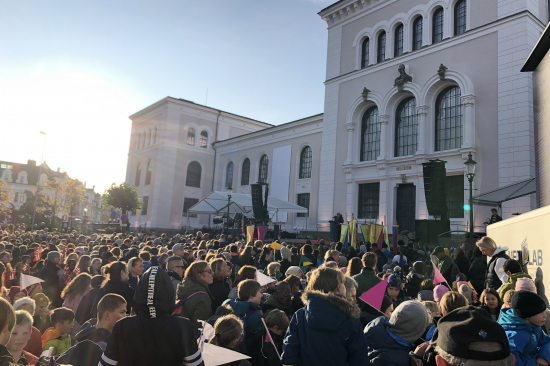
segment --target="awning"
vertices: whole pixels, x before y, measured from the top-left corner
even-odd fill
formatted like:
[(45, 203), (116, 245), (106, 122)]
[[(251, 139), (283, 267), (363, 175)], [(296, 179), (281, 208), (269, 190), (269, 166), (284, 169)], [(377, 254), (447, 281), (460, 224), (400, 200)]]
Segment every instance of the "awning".
[(472, 200), (473, 204), (488, 206), (500, 206), (503, 202), (511, 200), (531, 194), (536, 193), (536, 178), (531, 178), (514, 183), (473, 197)]
[[(228, 198), (228, 194), (225, 192), (213, 191), (188, 210), (189, 213), (204, 214), (222, 214), (227, 213), (228, 207), (229, 204), (229, 213), (247, 213), (252, 212), (252, 199), (250, 195), (244, 194), (233, 193), (229, 202)], [(306, 208), (293, 204), (271, 196), (269, 196), (267, 203), (268, 203), (267, 207), (268, 211), (273, 212), (308, 213)]]

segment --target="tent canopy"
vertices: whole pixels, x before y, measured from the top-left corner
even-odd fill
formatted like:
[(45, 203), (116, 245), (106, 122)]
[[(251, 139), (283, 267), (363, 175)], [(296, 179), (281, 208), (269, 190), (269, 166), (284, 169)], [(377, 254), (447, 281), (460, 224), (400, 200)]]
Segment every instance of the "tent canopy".
[[(228, 207), (229, 204), (229, 213), (248, 213), (253, 211), (251, 195), (235, 193), (231, 194), (231, 198), (229, 203), (227, 192), (213, 191), (188, 210), (189, 213), (204, 214), (222, 214), (227, 213)], [(275, 212), (307, 213), (308, 209), (282, 200), (275, 197), (268, 196), (267, 207), (268, 211)]]
[(479, 195), (472, 198), (473, 204), (488, 206), (500, 206), (503, 202), (511, 200), (531, 194), (536, 193), (536, 178), (531, 178), (514, 183)]

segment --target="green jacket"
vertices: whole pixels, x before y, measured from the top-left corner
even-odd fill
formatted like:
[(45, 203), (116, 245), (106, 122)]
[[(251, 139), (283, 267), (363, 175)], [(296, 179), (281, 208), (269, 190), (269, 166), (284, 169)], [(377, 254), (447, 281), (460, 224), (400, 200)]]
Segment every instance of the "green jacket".
[(510, 290), (515, 290), (516, 283), (518, 278), (526, 278), (533, 279), (530, 275), (523, 272), (519, 272), (511, 275), (508, 279), (507, 283), (503, 284), (500, 291), (500, 298), (503, 299), (506, 292)]
[(46, 342), (42, 348), (42, 351), (46, 351), (51, 347), (55, 348), (53, 350), (52, 356), (60, 355), (67, 351), (71, 346), (71, 338), (70, 334), (66, 334), (59, 337), (50, 339)]
[(370, 289), (382, 281), (376, 274), (374, 270), (369, 268), (363, 268), (359, 274), (352, 277), (358, 284), (357, 292), (356, 296), (357, 298)]
[[(190, 296), (192, 296), (183, 302), (183, 317), (187, 318), (192, 321), (196, 328), (197, 332), (202, 326), (199, 320), (206, 321), (212, 316), (211, 301), (212, 301), (210, 291), (207, 286), (198, 281), (186, 277), (177, 287), (177, 293), (178, 301), (185, 299)], [(194, 294), (198, 292), (206, 292), (204, 293)]]

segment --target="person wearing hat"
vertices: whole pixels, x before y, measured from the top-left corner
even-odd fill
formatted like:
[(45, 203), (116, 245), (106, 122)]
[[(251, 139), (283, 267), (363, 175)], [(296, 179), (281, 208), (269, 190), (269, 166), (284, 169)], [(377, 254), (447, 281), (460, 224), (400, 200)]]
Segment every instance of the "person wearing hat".
[(418, 340), (430, 325), (431, 320), (425, 307), (420, 303), (416, 301), (407, 301), (402, 303), (394, 310), (389, 319), (383, 316), (381, 316), (370, 322), (364, 331), (368, 346), (368, 364), (373, 366), (398, 365), (409, 365), (411, 362), (409, 354), (409, 350), (414, 347), (414, 343)]
[(59, 282), (58, 271), (60, 270), (59, 263), (60, 265), (61, 256), (59, 252), (55, 251), (51, 251), (47, 253), (46, 261), (39, 274), (38, 277), (45, 281), (42, 285), (43, 292), (53, 303), (57, 305), (60, 301), (61, 287), (60, 289)]
[(456, 309), (439, 320), (435, 336), (437, 340), (429, 345), (427, 350), (423, 347), (417, 348), (415, 355), (423, 358), (424, 364), (428, 364), (440, 366), (469, 365), (486, 365), (513, 366), (516, 360), (510, 350), (510, 346), (505, 332), (502, 327), (492, 320), (488, 313), (473, 306), (469, 306)]
[[(278, 270), (284, 275), (285, 275), (286, 271), (291, 267), (293, 266), (293, 263), (291, 262), (292, 252), (289, 248), (285, 247), (281, 247), (283, 248), (280, 248), (281, 257), (282, 259), (280, 263), (282, 267)], [(283, 280), (284, 276), (280, 279)]]
[(546, 305), (543, 299), (536, 294), (525, 290), (515, 292), (511, 301), (512, 308), (504, 309), (501, 312), (501, 316), (498, 322), (506, 332), (512, 352), (516, 359), (516, 365), (521, 366), (526, 365), (548, 365), (550, 362), (550, 337), (543, 332), (541, 327), (544, 325), (547, 317), (546, 312)]
[(405, 293), (408, 297), (412, 298), (416, 298), (420, 290), (421, 285), (425, 278), (422, 274), (424, 271), (424, 262), (418, 261), (413, 264), (412, 269), (407, 276), (405, 280)]
[(437, 246), (432, 253), (438, 260), (437, 267), (439, 271), (446, 279), (447, 283), (452, 284), (455, 280), (458, 274), (460, 273), (457, 265), (453, 261), (446, 253), (444, 248)]
[(405, 300), (405, 295), (402, 289), (402, 281), (400, 275), (396, 273), (389, 276), (386, 288), (386, 294), (392, 301), (394, 309)]

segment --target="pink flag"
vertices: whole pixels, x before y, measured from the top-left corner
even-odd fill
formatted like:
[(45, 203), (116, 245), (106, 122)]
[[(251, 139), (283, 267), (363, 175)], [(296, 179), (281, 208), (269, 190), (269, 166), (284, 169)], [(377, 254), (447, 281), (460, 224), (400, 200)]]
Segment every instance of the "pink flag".
[(372, 306), (378, 310), (380, 310), (385, 293), (389, 277), (388, 277), (367, 291), (362, 295), (359, 298)]
[(269, 331), (267, 331), (265, 339), (265, 343), (273, 343), (273, 342), (270, 336)]
[(258, 237), (259, 240), (263, 240), (268, 230), (268, 225), (257, 225), (257, 229)]
[(442, 275), (433, 262), (432, 263), (434, 270), (434, 278), (433, 283), (434, 285), (445, 282), (446, 283), (448, 284), (444, 276)]

